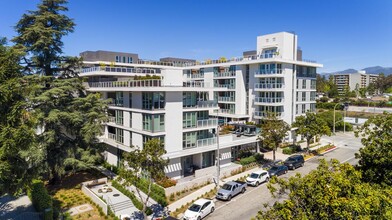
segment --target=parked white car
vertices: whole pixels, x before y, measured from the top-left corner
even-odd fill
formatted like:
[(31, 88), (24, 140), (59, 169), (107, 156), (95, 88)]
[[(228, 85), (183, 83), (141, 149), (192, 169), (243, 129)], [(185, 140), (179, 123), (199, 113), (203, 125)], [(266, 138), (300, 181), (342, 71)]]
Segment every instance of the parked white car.
[(252, 173), (246, 179), (246, 181), (248, 185), (257, 186), (261, 183), (266, 182), (268, 182), (270, 178), (268, 171), (263, 170), (259, 170)]
[(213, 201), (208, 199), (200, 199), (196, 201), (185, 211), (183, 219), (186, 220), (200, 220), (209, 214), (214, 212), (215, 208), (215, 205)]

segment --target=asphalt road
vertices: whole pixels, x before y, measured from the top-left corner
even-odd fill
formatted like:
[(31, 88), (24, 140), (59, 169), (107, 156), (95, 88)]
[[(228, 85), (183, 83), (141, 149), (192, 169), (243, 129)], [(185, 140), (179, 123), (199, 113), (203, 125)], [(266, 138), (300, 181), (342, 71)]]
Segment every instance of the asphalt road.
[[(206, 219), (211, 220), (246, 220), (256, 216), (259, 210), (263, 209), (263, 204), (267, 203), (271, 205), (277, 200), (272, 198), (270, 193), (265, 184), (263, 184), (258, 187), (247, 187), (246, 192), (235, 197), (230, 202), (220, 201), (216, 201), (215, 204), (216, 205), (215, 212), (209, 215)], [(359, 138), (355, 138), (352, 132), (347, 134), (339, 133), (335, 136), (324, 138), (328, 141), (335, 144), (339, 148), (322, 156), (315, 157), (307, 161), (304, 166), (281, 176), (280, 178), (288, 178), (298, 173), (305, 175), (312, 170), (316, 169), (319, 163), (319, 159), (323, 158), (329, 161), (331, 158), (337, 159), (341, 162), (346, 162), (353, 165), (357, 163), (357, 160), (354, 155), (359, 149), (362, 146)]]

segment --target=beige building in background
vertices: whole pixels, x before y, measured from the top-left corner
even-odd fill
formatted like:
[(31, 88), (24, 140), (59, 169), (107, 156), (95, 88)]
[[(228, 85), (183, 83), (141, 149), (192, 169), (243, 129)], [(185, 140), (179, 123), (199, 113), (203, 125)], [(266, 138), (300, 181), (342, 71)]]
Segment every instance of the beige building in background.
[(337, 85), (337, 89), (341, 95), (347, 87), (348, 87), (350, 91), (355, 90), (357, 86), (360, 88), (366, 88), (371, 83), (375, 82), (378, 76), (377, 74), (366, 74), (366, 71), (359, 71), (355, 73), (338, 73), (333, 75), (334, 79), (334, 83)]

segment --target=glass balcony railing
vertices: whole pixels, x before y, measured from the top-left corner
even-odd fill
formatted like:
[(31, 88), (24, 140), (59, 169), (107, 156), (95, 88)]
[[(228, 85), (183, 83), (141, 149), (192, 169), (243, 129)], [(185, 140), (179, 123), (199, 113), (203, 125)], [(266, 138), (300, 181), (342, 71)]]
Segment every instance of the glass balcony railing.
[(255, 83), (255, 89), (277, 89), (284, 88), (284, 84), (282, 83)]
[(216, 138), (214, 137), (210, 138), (201, 139), (197, 140), (197, 147), (209, 146), (215, 144), (216, 144)]
[(284, 113), (282, 112), (269, 112), (255, 111), (255, 116), (258, 117), (267, 118), (273, 116), (277, 117), (279, 118), (284, 116)]
[(225, 114), (235, 114), (235, 110), (233, 109), (219, 109), (216, 111), (213, 112), (220, 114), (218, 113)]
[(229, 71), (231, 72), (214, 72), (214, 77), (218, 78), (225, 77), (234, 77), (237, 75), (235, 74), (237, 73), (233, 72)]
[(218, 101), (221, 102), (235, 102), (235, 98), (233, 97), (218, 97)]
[(113, 116), (108, 116), (108, 122), (111, 123), (117, 123), (115, 121), (115, 117)]
[(268, 97), (255, 97), (255, 102), (262, 103), (279, 103), (284, 102), (284, 98), (282, 97), (266, 98)]
[(213, 108), (218, 107), (218, 105), (217, 101), (213, 100), (209, 100), (205, 101), (198, 101), (197, 103), (197, 107), (200, 108)]
[(267, 69), (263, 70), (259, 70), (255, 72), (256, 77), (257, 76), (260, 75), (264, 75), (279, 74), (283, 74), (284, 72), (284, 70), (282, 69)]
[(118, 67), (104, 67), (99, 66), (95, 67), (85, 68), (80, 71), (83, 73), (95, 72), (100, 71), (107, 72), (124, 73), (138, 73), (153, 74), (157, 73), (155, 69), (139, 68)]
[(212, 127), (212, 126), (216, 127), (218, 122), (218, 120), (216, 119), (205, 119), (203, 120), (197, 120), (197, 126), (198, 128), (203, 127)]
[(119, 143), (123, 143), (123, 137), (116, 135), (117, 134), (108, 133), (108, 139), (114, 140), (115, 141)]

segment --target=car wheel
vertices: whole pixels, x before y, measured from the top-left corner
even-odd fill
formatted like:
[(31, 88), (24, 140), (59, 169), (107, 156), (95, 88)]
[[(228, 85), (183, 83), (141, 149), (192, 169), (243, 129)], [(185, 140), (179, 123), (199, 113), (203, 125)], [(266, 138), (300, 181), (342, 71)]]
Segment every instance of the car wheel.
[(197, 220), (201, 220), (201, 219), (200, 215), (197, 219)]
[(286, 174), (288, 171), (286, 169), (284, 173)]
[(255, 185), (257, 186), (255, 187), (259, 186), (260, 183), (258, 182), (257, 181)]
[(301, 167), (305, 166), (304, 165), (304, 163), (301, 163)]
[(230, 201), (231, 201), (231, 197), (232, 199), (231, 195), (229, 195), (227, 200)]
[(245, 193), (245, 188), (242, 188), (241, 193)]
[(267, 182), (269, 182), (269, 178), (267, 176), (266, 181)]
[(213, 213), (215, 209), (214, 208), (213, 206), (211, 209), (211, 212), (209, 213)]

